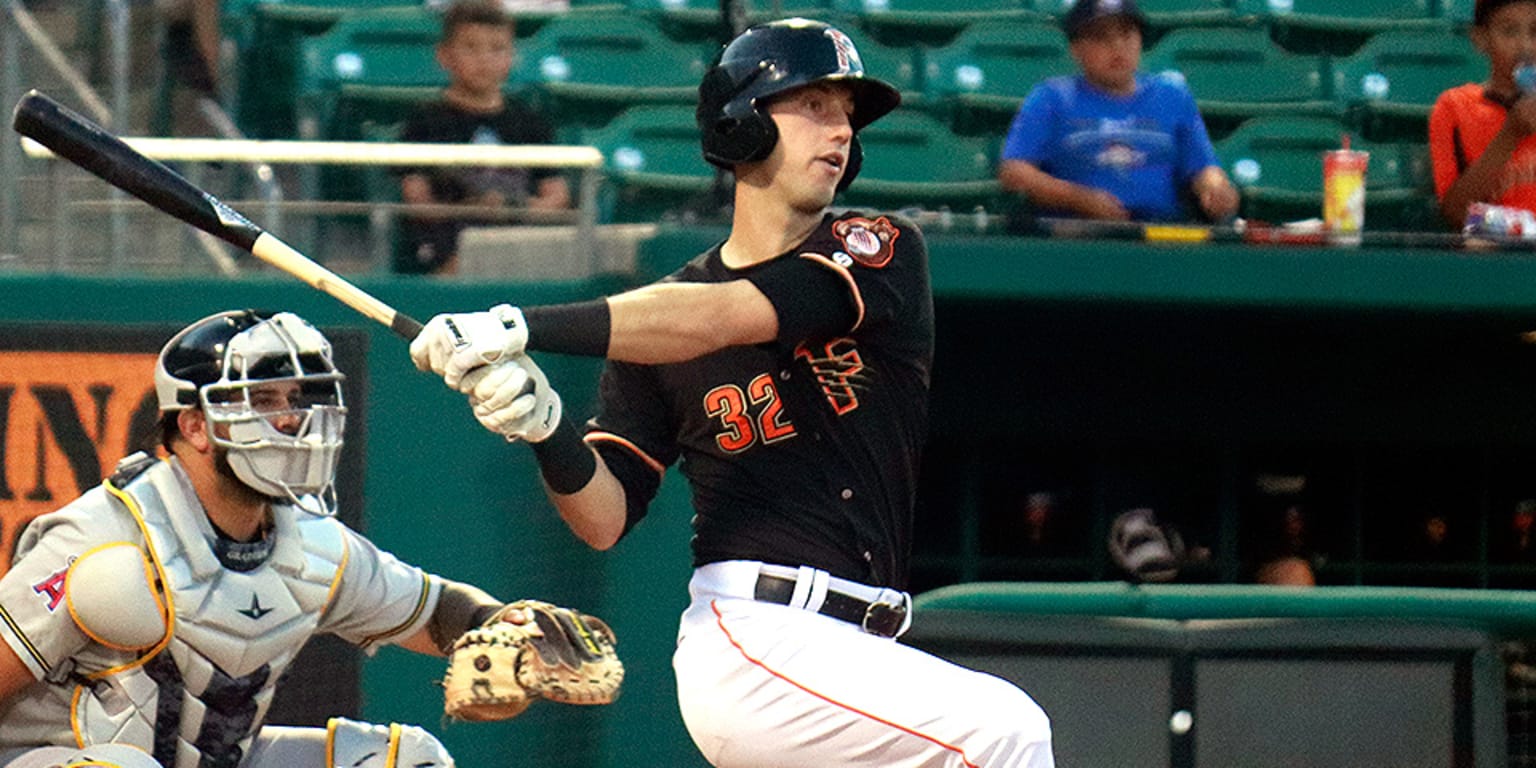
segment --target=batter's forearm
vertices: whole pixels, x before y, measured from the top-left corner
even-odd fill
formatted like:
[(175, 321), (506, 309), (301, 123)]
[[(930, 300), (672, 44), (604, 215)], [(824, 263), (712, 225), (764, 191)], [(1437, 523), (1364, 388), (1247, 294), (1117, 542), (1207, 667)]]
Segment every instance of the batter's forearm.
[(604, 299), (558, 305), (525, 307), (521, 310), (527, 326), (527, 346), (529, 350), (599, 357), (640, 364), (661, 364), (687, 361), (731, 346), (761, 343), (774, 339), (778, 331), (778, 317), (767, 297), (746, 279), (721, 283), (657, 283)]
[(597, 550), (608, 550), (623, 536), (627, 518), (626, 494), (621, 484), (598, 457), (596, 470), (592, 478), (582, 489), (570, 494), (549, 493), (549, 497), (572, 532), (585, 543)]
[(661, 364), (687, 361), (733, 346), (756, 344), (774, 340), (778, 331), (778, 320), (772, 303), (746, 279), (723, 283), (664, 283), (652, 285), (609, 298), (612, 315), (612, 331), (608, 358), (643, 364)]

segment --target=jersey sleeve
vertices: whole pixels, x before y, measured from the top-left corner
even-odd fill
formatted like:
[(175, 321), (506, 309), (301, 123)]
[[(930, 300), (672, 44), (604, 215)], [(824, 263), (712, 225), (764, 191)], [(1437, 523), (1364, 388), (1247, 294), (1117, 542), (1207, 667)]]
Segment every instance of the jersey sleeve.
[(442, 582), (416, 567), (402, 562), (367, 539), (337, 522), (343, 529), (346, 548), (346, 558), (330, 604), (320, 626), (320, 631), (332, 633), (370, 653), (383, 645), (397, 643), (413, 635), (425, 625), (435, 609)]
[(1428, 124), (1428, 142), (1436, 197), (1443, 199), (1449, 189), (1463, 172), (1457, 133), (1456, 99), (1453, 91), (1446, 91), (1438, 97), (1432, 109)]
[(95, 546), (111, 539), (112, 532), (90, 529), (80, 516), (67, 509), (37, 518), (25, 529), (17, 545), (17, 553), (10, 568), (0, 579), (0, 637), (24, 664), (35, 678), (42, 679), (58, 664), (87, 647), (90, 642), (71, 617), (65, 598), (65, 577), (70, 563)]
[(888, 215), (872, 216), (855, 213), (832, 220), (829, 239), (818, 243), (816, 248), (777, 260), (750, 278), (774, 306), (779, 321), (779, 344), (791, 348), (806, 340), (824, 340), (882, 327), (914, 309), (917, 301), (927, 301), (929, 282), (926, 243), (920, 230), (907, 220)]
[(1187, 184), (1206, 168), (1221, 165), (1192, 92), (1182, 83), (1166, 83), (1166, 87), (1177, 100), (1179, 111), (1179, 126), (1176, 133), (1179, 143), (1180, 179)]
[(632, 528), (645, 514), (649, 504), (656, 494), (667, 467), (676, 460), (680, 452), (673, 435), (670, 412), (652, 367), (613, 361), (607, 364), (600, 380), (598, 415), (589, 422), (585, 440), (603, 459), (609, 470), (624, 487), (627, 505), (625, 532)]
[(1056, 93), (1049, 83), (1041, 83), (1031, 91), (1016, 114), (1004, 142), (1002, 153), (1002, 160), (1021, 160), (1038, 166), (1046, 160), (1056, 115), (1058, 111)]

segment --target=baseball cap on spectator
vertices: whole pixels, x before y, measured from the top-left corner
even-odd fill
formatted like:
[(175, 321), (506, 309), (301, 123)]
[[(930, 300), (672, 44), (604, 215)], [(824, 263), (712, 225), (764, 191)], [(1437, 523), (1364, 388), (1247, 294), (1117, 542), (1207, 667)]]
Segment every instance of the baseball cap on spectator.
[[(1145, 32), (1147, 25), (1146, 19), (1140, 11), (1134, 0), (1079, 0), (1062, 19), (1062, 25), (1068, 39), (1076, 39), (1089, 24), (1104, 18), (1122, 16), (1132, 20)], [(1482, 2), (1478, 6), (1481, 11)]]
[(1474, 9), (1473, 22), (1475, 26), (1483, 26), (1488, 22), (1491, 15), (1500, 8), (1518, 2), (1523, 2), (1528, 0), (1477, 0)]

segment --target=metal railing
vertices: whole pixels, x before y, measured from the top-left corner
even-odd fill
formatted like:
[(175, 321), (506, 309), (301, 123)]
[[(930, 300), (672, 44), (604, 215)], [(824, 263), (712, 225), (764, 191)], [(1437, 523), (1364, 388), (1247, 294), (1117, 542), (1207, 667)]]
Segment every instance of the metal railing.
[[(129, 71), (130, 12), (128, 0), (102, 0), (108, 35), (108, 60), (107, 75), (110, 88), (110, 106), (71, 62), (67, 55), (20, 0), (2, 0), (4, 13), (0, 13), (0, 99), (6, 111), (21, 98), (24, 88), (22, 66), (22, 47), (24, 43), (37, 53), (37, 57), (70, 91), (74, 100), (102, 125), (121, 131), (129, 113)], [(3, 142), (6, 146), (0, 147), (0, 253), (15, 253), (19, 250), (20, 224), (20, 158), (13, 142)], [(125, 244), (125, 223), (120, 216), (113, 216), (111, 223), (114, 243)]]
[[(595, 147), (554, 145), (487, 146), (483, 145), (142, 138), (124, 138), (125, 142), (152, 160), (190, 165), (194, 184), (198, 165), (229, 162), (315, 166), (324, 165), (398, 167), (506, 167), (571, 169), (579, 171), (576, 209), (564, 211), (539, 211), (522, 208), (491, 209), (480, 206), (448, 205), (418, 205), (373, 201), (287, 201), (267, 198), (255, 201), (225, 200), (231, 207), (248, 213), (258, 208), (265, 214), (252, 219), (282, 238), (273, 222), (281, 211), (311, 215), (367, 215), (369, 223), (369, 250), (374, 267), (388, 263), (395, 217), (472, 218), (478, 222), (499, 221), (538, 224), (575, 224), (575, 246), (587, 255), (589, 272), (599, 271), (596, 254), (597, 193), (604, 157)], [(117, 213), (138, 202), (111, 200), (68, 201), (64, 189), (62, 164), (48, 149), (30, 140), (19, 142), (27, 156), (51, 159), (48, 181), (53, 218), (51, 232), (52, 270), (61, 271), (68, 265), (72, 214), (98, 212)], [(210, 254), (220, 272), (232, 273), (223, 244), (213, 243), (219, 255)], [(106, 271), (121, 271), (125, 265), (115, 251)]]

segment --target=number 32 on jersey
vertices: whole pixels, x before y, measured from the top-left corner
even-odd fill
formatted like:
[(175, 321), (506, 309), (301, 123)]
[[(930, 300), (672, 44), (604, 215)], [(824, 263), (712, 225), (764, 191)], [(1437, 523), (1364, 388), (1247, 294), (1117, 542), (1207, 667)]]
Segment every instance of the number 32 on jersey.
[[(758, 444), (772, 444), (796, 435), (795, 426), (782, 414), (782, 404), (770, 374), (762, 373), (753, 378), (745, 390), (735, 384), (725, 384), (714, 387), (703, 397), (706, 415), (719, 420), (723, 429), (715, 437), (717, 445), (726, 453), (738, 453)], [(834, 411), (840, 415), (858, 408), (858, 397), (850, 378), (864, 369), (851, 340), (840, 339), (826, 345), (826, 358), (815, 358), (802, 347), (796, 354), (811, 364)]]

